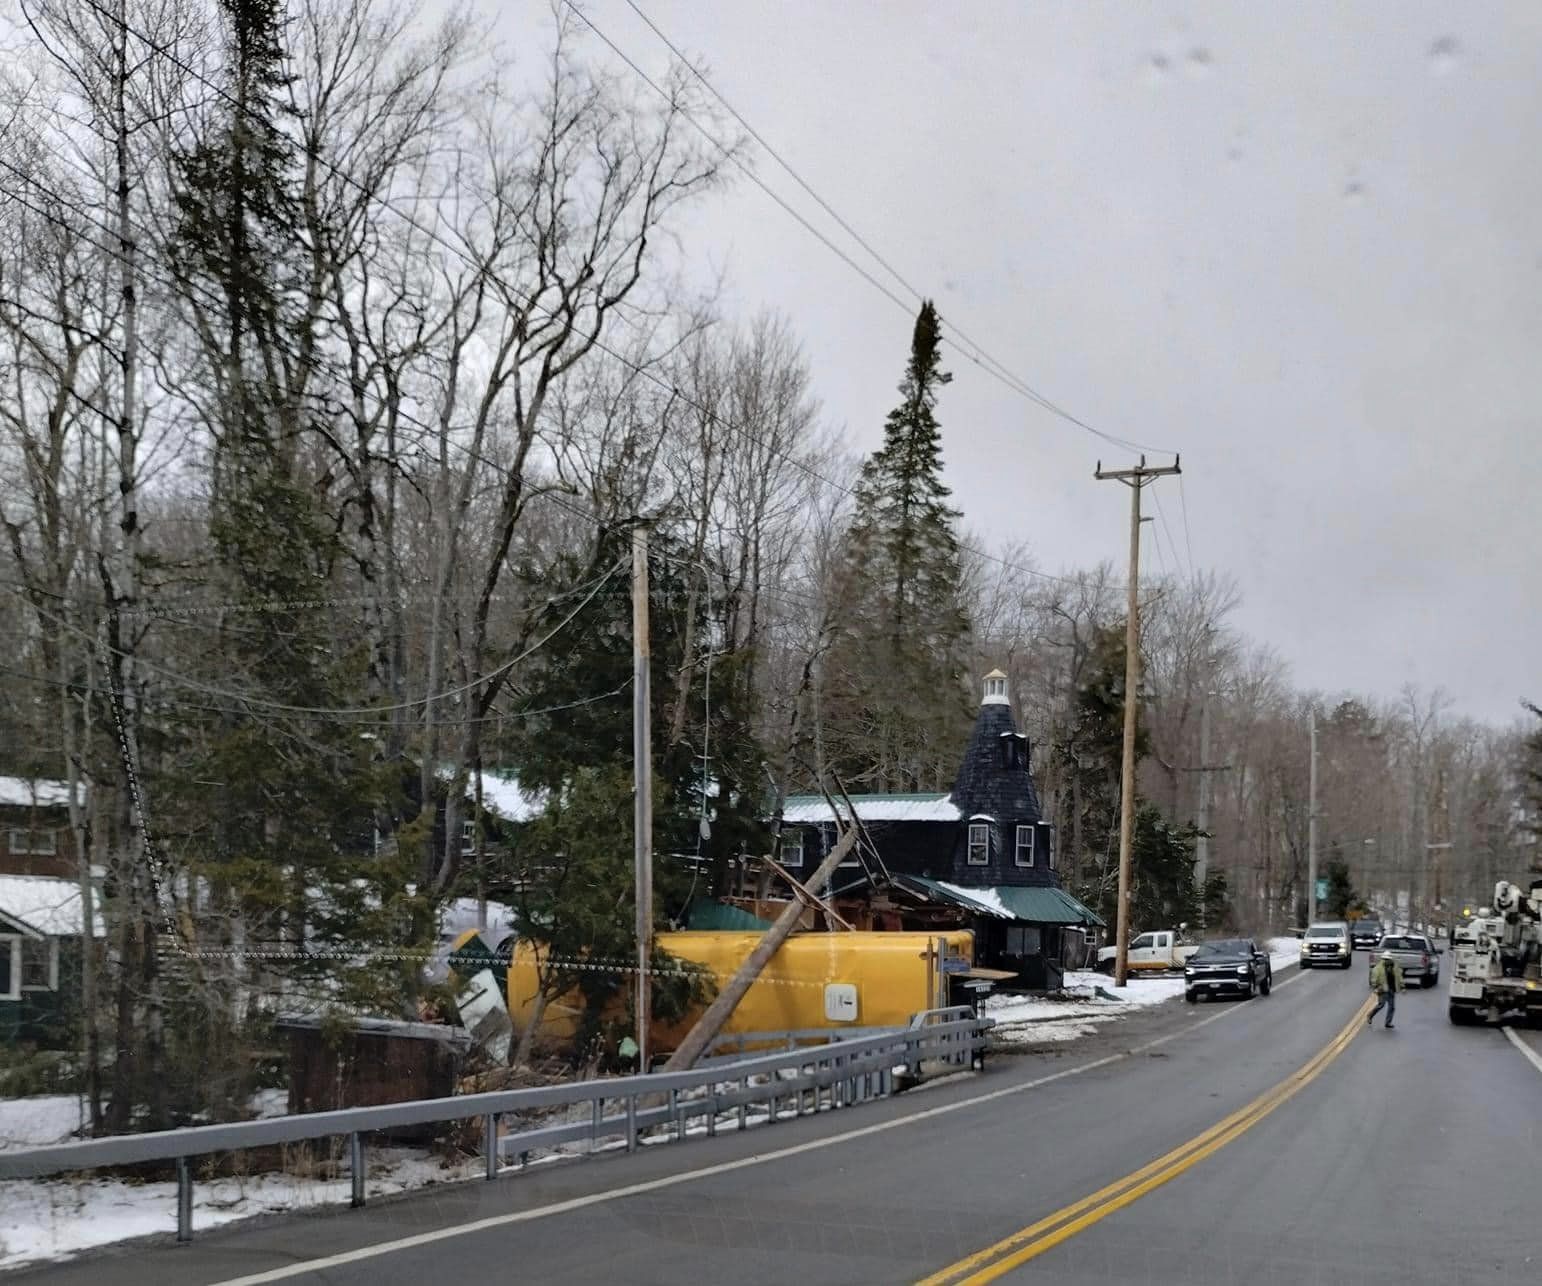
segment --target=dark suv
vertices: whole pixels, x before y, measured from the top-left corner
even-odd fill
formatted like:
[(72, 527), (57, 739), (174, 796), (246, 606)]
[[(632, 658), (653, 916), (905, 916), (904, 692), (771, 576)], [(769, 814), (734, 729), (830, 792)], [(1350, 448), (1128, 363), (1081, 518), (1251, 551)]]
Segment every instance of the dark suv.
[(1254, 994), (1268, 996), (1272, 986), (1271, 958), (1251, 939), (1227, 939), (1201, 944), (1185, 962), (1185, 998), (1190, 1003), (1196, 1003), (1201, 996), (1232, 995), (1250, 999)]
[(1355, 921), (1351, 924), (1351, 936), (1354, 949), (1373, 950), (1384, 935), (1384, 927), (1378, 919), (1366, 918)]

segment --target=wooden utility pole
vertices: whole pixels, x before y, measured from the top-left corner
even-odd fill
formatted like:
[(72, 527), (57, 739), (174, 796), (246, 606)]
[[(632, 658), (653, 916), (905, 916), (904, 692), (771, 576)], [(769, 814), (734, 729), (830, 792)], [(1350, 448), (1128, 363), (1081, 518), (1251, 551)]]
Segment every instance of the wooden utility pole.
[(1138, 604), (1140, 526), (1140, 496), (1142, 488), (1157, 477), (1181, 473), (1177, 455), (1172, 466), (1148, 466), (1143, 454), (1138, 465), (1128, 469), (1104, 471), (1099, 460), (1094, 476), (1098, 480), (1118, 480), (1130, 487), (1132, 496), (1127, 608), (1125, 699), (1124, 713), (1120, 837), (1116, 937), (1115, 986), (1124, 987), (1127, 981), (1129, 926), (1129, 894), (1135, 801), (1135, 751), (1140, 668)]
[(1318, 887), (1318, 757), (1315, 712), (1314, 707), (1309, 713), (1309, 801), (1308, 824), (1308, 924), (1316, 920), (1319, 912)]
[(1204, 925), (1204, 900), (1209, 870), (1209, 804), (1210, 698), (1214, 694), (1208, 687), (1202, 700), (1200, 720), (1200, 753), (1197, 813), (1197, 828), (1200, 833), (1196, 840), (1195, 882), (1201, 901), (1201, 924)]
[(649, 1027), (651, 1003), (651, 966), (653, 903), (652, 888), (650, 677), (648, 528), (640, 521), (633, 528), (632, 555), (633, 679), (634, 711), (634, 875), (637, 958), (635, 1009), (639, 1072), (647, 1071)]
[[(664, 1071), (669, 1072), (689, 1069), (706, 1050), (770, 960), (797, 926), (805, 904), (794, 896), (750, 954), (715, 998), (667, 1062)], [(806, 887), (812, 890), (822, 889), (857, 842), (859, 833), (853, 816), (852, 822), (807, 882)]]

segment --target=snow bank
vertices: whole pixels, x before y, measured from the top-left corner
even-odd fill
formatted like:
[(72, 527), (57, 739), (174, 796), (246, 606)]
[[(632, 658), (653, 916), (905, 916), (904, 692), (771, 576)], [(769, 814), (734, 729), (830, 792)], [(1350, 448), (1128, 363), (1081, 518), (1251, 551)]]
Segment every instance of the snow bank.
[(0, 1100), (0, 1151), (52, 1144), (71, 1140), (88, 1117), (83, 1102), (74, 1095), (51, 1095)]
[(1277, 971), (1298, 963), (1300, 956), (1300, 940), (1293, 937), (1272, 938), (1265, 944), (1270, 956), (1272, 969)]
[[(125, 1239), (173, 1232), (176, 1225), (176, 1185), (172, 1182), (136, 1184), (114, 1179), (71, 1182), (0, 1181), (0, 1270), (56, 1258)], [(351, 1179), (306, 1179), (266, 1173), (258, 1176), (201, 1181), (194, 1184), (193, 1224), (196, 1231), (271, 1212), (318, 1206), (346, 1209), (351, 1193)], [(469, 1179), (483, 1171), (479, 1158), (452, 1166), (413, 1150), (376, 1149), (371, 1151), (370, 1196), (384, 1195), (441, 1182)]]

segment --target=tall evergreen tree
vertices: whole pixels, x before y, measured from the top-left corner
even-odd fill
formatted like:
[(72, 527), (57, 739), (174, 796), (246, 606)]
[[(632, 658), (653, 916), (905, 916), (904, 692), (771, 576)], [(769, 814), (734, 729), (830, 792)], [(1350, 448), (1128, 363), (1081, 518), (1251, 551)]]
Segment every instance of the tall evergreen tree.
[(866, 461), (856, 492), (856, 512), (847, 540), (843, 602), (845, 628), (827, 669), (831, 759), (844, 776), (871, 789), (946, 789), (967, 732), (968, 711), (964, 689), (964, 648), (970, 625), (960, 594), (960, 557), (955, 525), (961, 514), (947, 503), (951, 492), (942, 480), (941, 432), (936, 413), (938, 391), (952, 379), (941, 367), (941, 322), (931, 301), (924, 302), (916, 319), (899, 402), (887, 418), (883, 446)]
[[(237, 988), (266, 973), (295, 984), (319, 982), (333, 999), (374, 1008), (405, 1008), (413, 986), (390, 969), (336, 959), (336, 947), (401, 946), (403, 920), (428, 923), (424, 907), (405, 893), (407, 872), (377, 822), (406, 812), (399, 767), (379, 763), (357, 724), (303, 713), (355, 704), (364, 657), (357, 642), (334, 630), (323, 608), (339, 553), (336, 516), (326, 512), (300, 442), (319, 425), (312, 391), (325, 375), (311, 261), (297, 195), (302, 156), (292, 127), (283, 0), (218, 0), (223, 32), (223, 86), (185, 152), (174, 159), (178, 272), (198, 322), (202, 362), (193, 396), (211, 452), (210, 583), (231, 608), (216, 618), (219, 686), (240, 688), (250, 700), (208, 716), (195, 737), (163, 743), (159, 751), (193, 771), (174, 775), (164, 801), (175, 853), (190, 873), (207, 882), (212, 914), (189, 920), (202, 945), (261, 947), (250, 961), (237, 948), (209, 984)], [(234, 1006), (206, 1006), (189, 997), (178, 1027), (203, 1079), (218, 1079), (214, 1064), (231, 1042), (207, 1025)]]

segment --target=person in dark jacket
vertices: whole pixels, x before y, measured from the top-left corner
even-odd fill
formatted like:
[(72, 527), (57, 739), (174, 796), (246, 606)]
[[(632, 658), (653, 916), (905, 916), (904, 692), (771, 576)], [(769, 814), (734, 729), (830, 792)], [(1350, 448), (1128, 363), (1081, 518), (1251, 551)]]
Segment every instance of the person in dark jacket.
[(1370, 972), (1370, 988), (1377, 993), (1378, 1001), (1367, 1016), (1367, 1026), (1371, 1025), (1376, 1015), (1384, 1007), (1388, 1010), (1384, 1028), (1392, 1030), (1395, 1007), (1395, 994), (1405, 988), (1401, 969), (1390, 952), (1383, 952), (1377, 963)]

